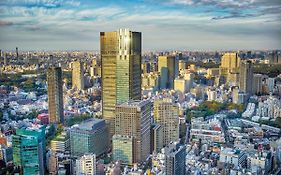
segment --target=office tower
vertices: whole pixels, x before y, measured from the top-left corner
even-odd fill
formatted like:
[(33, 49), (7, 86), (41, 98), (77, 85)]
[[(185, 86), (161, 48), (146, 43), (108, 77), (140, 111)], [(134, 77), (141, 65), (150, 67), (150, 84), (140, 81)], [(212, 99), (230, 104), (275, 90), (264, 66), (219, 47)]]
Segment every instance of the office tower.
[(266, 82), (269, 92), (273, 92), (275, 87), (275, 78), (268, 78), (267, 77)]
[(49, 123), (62, 123), (64, 122), (64, 118), (63, 99), (63, 93), (62, 84), (63, 86), (62, 79), (62, 71), (60, 67), (51, 67), (50, 69), (49, 67), (47, 74), (48, 94), (49, 115)]
[(133, 165), (134, 161), (133, 160), (134, 142), (134, 140), (132, 136), (122, 135), (114, 135), (112, 139), (113, 146), (113, 150), (112, 155), (113, 153), (113, 160), (117, 161), (119, 160), (123, 161), (120, 163), (127, 165)]
[(0, 48), (0, 59), (2, 56), (2, 50)]
[[(129, 101), (117, 106), (116, 107), (115, 131), (115, 135), (128, 136), (133, 137), (133, 163), (144, 161), (150, 153), (150, 133), (151, 111), (151, 102), (147, 100), (141, 101)], [(117, 149), (113, 147), (113, 152)]]
[(84, 155), (78, 159), (76, 161), (76, 174), (79, 175), (97, 175), (97, 168), (96, 155), (94, 154), (87, 154), (89, 155)]
[(6, 54), (5, 52), (4, 57), (4, 66), (7, 66), (8, 64), (7, 52)]
[(163, 144), (164, 146), (169, 144), (172, 141), (178, 141), (179, 137), (179, 114), (178, 107), (174, 102), (173, 104), (172, 99), (170, 99), (166, 99), (155, 100), (154, 103), (154, 121), (159, 124), (163, 127), (163, 133), (164, 137), (163, 140)]
[[(241, 60), (237, 53), (226, 53), (222, 56), (221, 60), (220, 71), (220, 75), (225, 77), (225, 78), (230, 81), (227, 82), (232, 82), (231, 77), (235, 77), (235, 75), (231, 76), (228, 75), (231, 74), (238, 74), (239, 70), (240, 62)], [(234, 81), (236, 81), (235, 79)]]
[(272, 51), (272, 53), (270, 53), (269, 58), (269, 64), (281, 64), (281, 59), (278, 54), (278, 51)]
[(250, 61), (242, 61), (240, 64), (240, 74), (239, 83), (239, 87), (241, 91), (248, 94), (249, 95), (251, 95), (252, 91), (253, 75), (253, 71), (252, 62)]
[(173, 56), (159, 56), (158, 59), (158, 72), (160, 72), (160, 79), (161, 77), (160, 84), (160, 88), (163, 89), (167, 89), (174, 88), (174, 80), (176, 76), (177, 78), (178, 70), (176, 70), (176, 64), (178, 64), (176, 58)]
[(13, 155), (13, 161), (15, 166), (20, 168), (22, 171), (24, 175), (44, 175), (45, 173), (45, 160), (46, 162), (45, 155), (45, 127), (40, 127), (42, 128), (37, 128), (17, 129), (16, 131), (16, 135), (12, 135)]
[(181, 92), (182, 93), (186, 93), (187, 91), (187, 80), (186, 80), (183, 78), (176, 78), (174, 81), (174, 90), (177, 91)]
[(170, 144), (165, 148), (165, 173), (168, 175), (185, 175), (186, 169), (185, 161), (186, 159), (186, 146), (175, 142)]
[(179, 70), (185, 70), (186, 68), (186, 64), (185, 60), (179, 60)]
[(253, 77), (253, 93), (257, 94), (261, 94), (262, 92), (262, 75), (260, 74), (254, 74)]
[(145, 74), (146, 73), (150, 73), (150, 63), (149, 62), (145, 62), (141, 64), (142, 73)]
[(79, 61), (75, 61), (74, 63), (73, 61), (72, 68), (72, 88), (74, 88), (78, 90), (83, 90), (84, 88), (84, 73), (83, 64)]
[(16, 47), (16, 57), (18, 61), (19, 56), (18, 51), (18, 47)]
[(114, 133), (114, 128), (115, 108), (116, 104), (120, 104), (130, 99), (137, 100), (141, 100), (141, 32), (136, 32), (130, 31), (127, 29), (121, 29), (116, 32), (101, 32), (100, 35), (101, 55), (102, 69), (102, 114), (104, 119), (109, 123), (110, 135), (111, 137)]
[(93, 118), (85, 121), (84, 121), (78, 125), (74, 126), (70, 129), (70, 140), (71, 156), (73, 157), (77, 157), (81, 156), (85, 154), (94, 154), (97, 156), (99, 156), (107, 151), (108, 145), (108, 130), (106, 125), (105, 120)]
[(192, 73), (186, 73), (184, 74), (184, 78), (186, 81), (186, 87), (188, 89), (186, 89), (188, 93), (191, 89), (192, 87), (193, 89), (193, 83), (195, 75)]
[(164, 146), (163, 143), (163, 128), (160, 124), (154, 123), (151, 127), (151, 152), (152, 154), (154, 152), (159, 153)]

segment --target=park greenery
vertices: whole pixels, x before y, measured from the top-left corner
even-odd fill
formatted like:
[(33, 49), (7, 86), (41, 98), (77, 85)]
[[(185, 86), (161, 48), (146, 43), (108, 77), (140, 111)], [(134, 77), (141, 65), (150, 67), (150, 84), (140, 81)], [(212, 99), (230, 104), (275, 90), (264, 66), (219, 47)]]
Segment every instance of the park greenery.
[(82, 114), (80, 115), (76, 115), (72, 117), (67, 118), (66, 121), (66, 125), (70, 127), (70, 126), (81, 123), (83, 121), (91, 118), (93, 117), (89, 114)]
[(245, 107), (243, 104), (239, 105), (232, 103), (222, 103), (214, 101), (205, 101), (197, 107), (191, 108), (192, 109), (187, 109), (186, 114), (186, 119), (189, 123), (191, 120), (191, 118), (201, 117), (205, 118), (212, 115), (217, 114), (222, 111), (237, 110), (237, 115), (234, 114), (236, 113), (231, 114), (235, 116), (229, 116), (232, 118), (241, 116), (241, 113), (244, 111)]

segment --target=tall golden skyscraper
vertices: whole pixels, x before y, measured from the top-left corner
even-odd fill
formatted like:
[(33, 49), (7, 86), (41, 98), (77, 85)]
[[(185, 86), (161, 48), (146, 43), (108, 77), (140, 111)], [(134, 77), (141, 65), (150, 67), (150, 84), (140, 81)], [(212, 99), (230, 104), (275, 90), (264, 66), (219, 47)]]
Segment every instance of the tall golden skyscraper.
[(62, 79), (62, 71), (60, 67), (52, 67), (48, 69), (47, 74), (48, 94), (48, 103), (49, 119), (49, 123), (63, 123), (64, 121), (63, 101), (63, 91), (62, 84), (63, 86)]
[(84, 75), (83, 64), (79, 61), (75, 61), (74, 63), (73, 61), (72, 70), (72, 88), (76, 88), (78, 90), (83, 90), (84, 88)]
[(110, 136), (114, 135), (114, 127), (115, 109), (116, 105), (125, 102), (130, 99), (137, 100), (141, 99), (141, 32), (134, 32), (127, 29), (120, 29), (119, 31), (111, 32), (101, 32), (100, 35), (101, 59), (102, 73), (102, 113), (103, 117), (109, 124), (109, 128)]

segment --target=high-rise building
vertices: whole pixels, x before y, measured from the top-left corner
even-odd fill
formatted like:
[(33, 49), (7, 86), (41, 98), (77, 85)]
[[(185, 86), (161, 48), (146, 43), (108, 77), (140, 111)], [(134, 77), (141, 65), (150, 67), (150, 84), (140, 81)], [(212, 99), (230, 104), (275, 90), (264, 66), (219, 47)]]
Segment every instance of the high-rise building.
[(253, 94), (252, 93), (253, 74), (253, 69), (252, 62), (250, 61), (242, 61), (240, 64), (240, 70), (239, 87), (241, 91), (248, 94), (249, 95)]
[[(147, 100), (141, 101), (129, 101), (117, 106), (116, 107), (115, 131), (115, 135), (128, 136), (133, 137), (133, 162), (135, 163), (140, 162), (145, 160), (150, 153), (150, 135), (151, 113), (151, 102)], [(113, 146), (113, 152), (117, 149)]]
[(16, 129), (16, 134), (12, 136), (13, 154), (13, 161), (16, 167), (20, 167), (21, 170), (24, 175), (44, 175), (46, 166), (45, 165), (46, 160), (45, 157), (45, 127), (40, 128)]
[(268, 78), (267, 77), (266, 82), (269, 92), (273, 92), (275, 87), (275, 78)]
[(174, 81), (174, 90), (177, 91), (181, 92), (182, 93), (186, 93), (187, 89), (186, 84), (187, 86), (186, 80), (182, 78), (176, 78)]
[(80, 157), (80, 158), (76, 160), (76, 174), (79, 175), (97, 175), (97, 168), (96, 155), (94, 154), (87, 154), (89, 155), (84, 155)]
[(168, 99), (155, 100), (154, 103), (154, 119), (156, 123), (160, 124), (163, 128), (163, 144), (164, 146), (169, 144), (172, 141), (178, 141), (179, 137), (179, 110), (178, 106), (174, 103), (173, 104), (172, 99), (170, 99), (166, 98)]
[(62, 71), (60, 67), (52, 67), (48, 69), (47, 76), (48, 92), (49, 118), (49, 123), (62, 123), (64, 122), (64, 118), (63, 99), (63, 91), (62, 84), (63, 86), (62, 79)]
[(77, 157), (81, 156), (85, 154), (94, 154), (97, 156), (99, 156), (107, 151), (108, 145), (108, 131), (107, 127), (105, 123), (105, 120), (101, 119), (92, 118), (85, 121), (84, 121), (78, 125), (74, 126), (70, 129), (70, 142), (71, 156), (73, 157)]
[(151, 126), (151, 152), (154, 152), (159, 153), (163, 147), (163, 128), (160, 124), (156, 124), (156, 123)]
[(114, 133), (114, 128), (115, 110), (116, 104), (120, 104), (130, 99), (137, 100), (141, 99), (141, 32), (134, 32), (127, 29), (121, 29), (116, 32), (101, 32), (100, 35), (101, 54), (102, 72), (102, 114), (104, 119), (109, 123), (110, 135), (111, 137)]
[(228, 81), (226, 82), (230, 83), (234, 81), (235, 84), (237, 80), (238, 79), (234, 79), (238, 76), (236, 76), (239, 72), (240, 60), (241, 62), (240, 56), (239, 58), (238, 53), (226, 53), (222, 56), (221, 60), (220, 71), (220, 75), (225, 77)]
[(274, 52), (270, 53), (269, 58), (269, 63), (272, 64), (281, 64), (281, 59), (279, 55), (278, 56), (278, 51), (272, 51)]
[(262, 75), (260, 74), (254, 74), (253, 77), (253, 93), (257, 94), (261, 94), (262, 92)]
[(5, 52), (4, 57), (4, 66), (7, 66), (8, 64), (7, 52), (6, 54)]
[(186, 157), (186, 146), (175, 142), (170, 144), (166, 147), (165, 148), (165, 173), (168, 175), (185, 175), (186, 173), (186, 167), (185, 163)]
[(78, 90), (83, 90), (84, 88), (84, 75), (83, 64), (79, 61), (75, 61), (74, 63), (73, 61), (72, 70), (72, 88), (76, 88)]
[(16, 57), (17, 61), (19, 57), (18, 48), (19, 47), (16, 47)]
[(176, 70), (176, 67), (178, 67), (178, 63), (176, 58), (173, 56), (159, 56), (158, 59), (158, 72), (160, 72), (160, 87), (161, 89), (165, 89), (174, 88), (174, 80), (177, 76), (178, 72), (178, 70)]
[(184, 60), (179, 60), (179, 70), (185, 70), (186, 68), (186, 61)]

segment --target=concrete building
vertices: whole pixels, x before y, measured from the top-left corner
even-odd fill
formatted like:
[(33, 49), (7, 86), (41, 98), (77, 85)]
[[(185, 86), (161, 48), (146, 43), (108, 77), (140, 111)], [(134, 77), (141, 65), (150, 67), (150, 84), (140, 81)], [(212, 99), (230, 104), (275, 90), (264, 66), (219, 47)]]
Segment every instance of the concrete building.
[(76, 175), (97, 175), (97, 168), (96, 155), (94, 154), (87, 154), (82, 156), (76, 160)]
[(185, 79), (181, 78), (176, 78), (174, 81), (174, 90), (177, 91), (184, 93), (188, 92), (187, 91), (187, 81)]
[[(133, 143), (134, 147), (133, 152), (133, 163), (144, 161), (150, 153), (150, 135), (151, 113), (151, 102), (147, 100), (141, 101), (129, 101), (117, 106), (116, 107), (115, 130), (115, 135), (128, 136), (133, 137)], [(114, 146), (112, 150), (115, 150)]]
[(242, 61), (240, 64), (240, 72), (239, 85), (239, 89), (243, 92), (248, 94), (249, 95), (253, 94), (252, 93), (253, 79), (253, 69), (252, 62), (250, 61)]
[(271, 152), (265, 152), (261, 151), (263, 152), (253, 152), (249, 153), (249, 154), (247, 158), (247, 167), (252, 173), (261, 174), (269, 174), (269, 173), (272, 169), (272, 156), (273, 156)]
[(84, 89), (84, 71), (83, 64), (79, 61), (75, 61), (74, 63), (73, 61), (72, 68), (72, 87), (73, 89), (82, 90)]
[(159, 100), (155, 100), (154, 103), (154, 121), (159, 124), (163, 127), (163, 136), (164, 136), (163, 140), (163, 144), (164, 146), (169, 144), (169, 143), (173, 141), (173, 142), (178, 141), (179, 137), (179, 109), (177, 105), (172, 102), (172, 99), (161, 99)]
[(51, 152), (58, 153), (65, 153), (69, 151), (70, 151), (70, 145), (69, 134), (63, 132), (61, 135), (59, 135), (52, 140), (50, 142), (50, 149), (53, 151)]
[(94, 154), (97, 156), (99, 156), (107, 151), (108, 147), (108, 130), (106, 125), (105, 120), (93, 118), (85, 121), (84, 121), (78, 125), (75, 125), (71, 127), (70, 132), (70, 140), (71, 156), (73, 157), (77, 157), (81, 156), (85, 154)]
[(222, 56), (221, 60), (220, 71), (220, 75), (225, 77), (227, 81), (228, 79), (229, 81), (227, 82), (230, 83), (231, 78), (229, 79), (229, 74), (235, 74), (239, 72), (240, 60), (241, 62), (240, 56), (239, 58), (238, 53), (226, 53)]
[(254, 74), (253, 77), (253, 87), (252, 85), (253, 90), (252, 90), (254, 94), (261, 94), (262, 92), (262, 75), (260, 74)]
[(275, 78), (269, 78), (265, 80), (267, 81), (266, 82), (269, 92), (272, 92), (270, 93), (274, 92), (275, 84)]
[(164, 146), (163, 138), (164, 138), (163, 128), (160, 124), (156, 124), (156, 123), (151, 126), (151, 152), (155, 152), (157, 153), (161, 151), (161, 150)]
[(208, 99), (206, 100), (211, 101), (216, 101), (217, 97), (217, 93), (216, 90), (214, 90), (208, 89), (207, 92)]
[(247, 164), (247, 156), (245, 152), (237, 149), (227, 148), (222, 148), (220, 153), (220, 157), (219, 162), (226, 164), (229, 164), (234, 166), (234, 168), (246, 168)]
[(63, 99), (63, 90), (62, 85), (63, 87), (62, 78), (62, 71), (60, 67), (51, 67), (50, 69), (49, 67), (47, 74), (48, 94), (48, 99), (49, 123), (62, 123), (64, 122), (64, 118)]
[(217, 143), (225, 143), (224, 133), (223, 133), (220, 121), (217, 119), (216, 118), (204, 121), (203, 117), (198, 117), (200, 118), (192, 118), (191, 122), (190, 137), (190, 141), (195, 142), (200, 142), (209, 144), (210, 143), (216, 142)]
[(281, 100), (272, 96), (269, 97), (269, 98), (264, 101), (260, 101), (258, 104), (257, 113), (258, 116), (265, 118), (276, 118), (281, 117)]
[(165, 171), (166, 175), (185, 175), (186, 173), (186, 164), (185, 166), (186, 158), (186, 148), (185, 146), (175, 142), (170, 144), (165, 147)]
[(176, 68), (178, 64), (177, 59), (173, 56), (159, 56), (158, 59), (158, 71), (160, 74), (160, 89), (173, 89), (174, 87), (174, 80), (177, 76), (178, 74), (178, 70), (176, 70)]
[(125, 102), (130, 99), (135, 100), (141, 100), (141, 32), (136, 32), (130, 31), (127, 29), (121, 29), (116, 32), (101, 32), (100, 34), (102, 73), (102, 112), (103, 118), (107, 121), (109, 126), (110, 139), (115, 131), (114, 127), (115, 123), (115, 109), (116, 105)]

